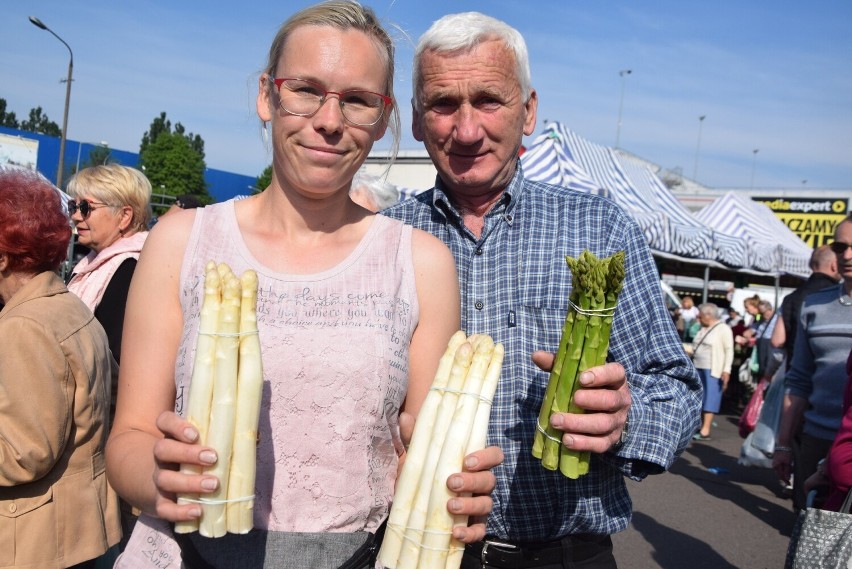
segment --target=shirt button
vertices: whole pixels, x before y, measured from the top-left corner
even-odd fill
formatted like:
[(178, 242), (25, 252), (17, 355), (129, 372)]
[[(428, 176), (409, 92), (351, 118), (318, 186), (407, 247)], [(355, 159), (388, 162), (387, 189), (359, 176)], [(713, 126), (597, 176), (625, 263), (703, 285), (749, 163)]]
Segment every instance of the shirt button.
[(481, 301), (476, 301), (474, 305), (477, 310), (482, 310), (484, 306), (483, 302)]
[(17, 506), (14, 502), (9, 505), (9, 509), (10, 513), (15, 513), (17, 510)]
[(480, 247), (479, 247), (475, 250), (475, 254), (478, 255), (482, 255), (483, 253), (483, 249)]

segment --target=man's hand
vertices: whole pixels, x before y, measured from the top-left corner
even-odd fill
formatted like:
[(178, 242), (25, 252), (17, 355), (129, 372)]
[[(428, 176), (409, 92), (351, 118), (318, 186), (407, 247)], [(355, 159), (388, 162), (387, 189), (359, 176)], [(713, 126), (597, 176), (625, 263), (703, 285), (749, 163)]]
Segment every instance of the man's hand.
[[(499, 447), (492, 446), (465, 456), (462, 472), (451, 475), (447, 481), (447, 488), (460, 495), (448, 501), (447, 508), (450, 513), (470, 516), (470, 523), (467, 527), (457, 526), (453, 528), (453, 537), (464, 543), (471, 543), (482, 540), (485, 536), (485, 518), (491, 511), (494, 502), (489, 496), (496, 484), (496, 479), (491, 469), (503, 462), (503, 453)], [(400, 415), (400, 435), (407, 450), (414, 428), (414, 416), (403, 411)], [(403, 455), (400, 464), (405, 460)]]
[(786, 484), (790, 484), (790, 478), (792, 471), (792, 456), (791, 451), (784, 449), (779, 449), (776, 444), (775, 452), (773, 454), (772, 466), (781, 481)]
[[(631, 399), (623, 365), (616, 363), (608, 363), (602, 366), (590, 368), (580, 374), (579, 379), (582, 389), (577, 390), (573, 401), (587, 412), (583, 414), (563, 413), (552, 414), (550, 421), (553, 427), (564, 432), (562, 442), (568, 449), (603, 453), (607, 451), (620, 440), (622, 431), (627, 420)], [(536, 351), (531, 358), (542, 371), (551, 371), (555, 355), (542, 351)]]

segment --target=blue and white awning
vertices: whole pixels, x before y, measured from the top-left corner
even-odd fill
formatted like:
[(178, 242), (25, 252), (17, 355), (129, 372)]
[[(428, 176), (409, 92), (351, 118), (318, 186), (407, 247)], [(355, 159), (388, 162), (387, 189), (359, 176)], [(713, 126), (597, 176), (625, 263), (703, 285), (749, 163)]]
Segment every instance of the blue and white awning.
[(806, 278), (810, 274), (809, 261), (813, 250), (793, 232), (764, 205), (730, 191), (701, 210), (695, 215), (698, 219), (720, 231), (739, 236), (745, 240), (748, 246), (749, 266), (756, 270), (775, 273), (784, 273)]
[(532, 179), (593, 193), (602, 193), (620, 205), (636, 220), (643, 232), (650, 247), (655, 253), (674, 256), (696, 262), (718, 263), (722, 266), (738, 268), (747, 266), (746, 246), (740, 238), (716, 232), (695, 218), (671, 193), (647, 165), (609, 148), (587, 141), (557, 121), (549, 124), (521, 158), (525, 176)]

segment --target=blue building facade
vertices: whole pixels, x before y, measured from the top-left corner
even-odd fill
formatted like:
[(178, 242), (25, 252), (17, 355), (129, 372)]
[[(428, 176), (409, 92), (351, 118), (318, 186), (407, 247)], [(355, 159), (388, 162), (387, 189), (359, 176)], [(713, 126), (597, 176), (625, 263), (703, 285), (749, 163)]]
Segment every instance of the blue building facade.
[[(35, 168), (51, 181), (56, 184), (60, 144), (60, 138), (0, 126), (0, 145), (0, 161), (17, 163), (31, 168), (30, 157), (26, 149), (37, 145)], [(253, 194), (256, 177), (248, 176), (211, 168), (207, 168), (204, 173), (208, 191), (217, 203), (236, 197)], [(67, 181), (71, 173), (88, 162), (90, 152), (98, 148), (98, 144), (75, 141), (68, 139), (65, 146), (64, 167), (65, 173), (62, 178)], [(138, 168), (139, 157), (137, 153), (110, 148), (110, 162)]]

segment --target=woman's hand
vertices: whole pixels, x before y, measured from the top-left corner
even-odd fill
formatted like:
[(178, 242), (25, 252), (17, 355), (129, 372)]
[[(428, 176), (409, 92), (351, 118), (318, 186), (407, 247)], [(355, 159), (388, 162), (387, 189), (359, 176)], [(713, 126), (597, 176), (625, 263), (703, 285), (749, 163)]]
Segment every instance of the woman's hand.
[(166, 438), (157, 441), (154, 446), (155, 467), (152, 477), (158, 493), (155, 503), (155, 516), (170, 521), (183, 521), (201, 518), (201, 505), (196, 503), (176, 504), (176, 495), (185, 493), (202, 495), (211, 493), (218, 488), (218, 478), (201, 474), (184, 474), (179, 471), (180, 465), (189, 464), (207, 468), (217, 462), (217, 454), (212, 448), (197, 444), (199, 433), (193, 425), (172, 411), (161, 413), (157, 420), (157, 426)]

